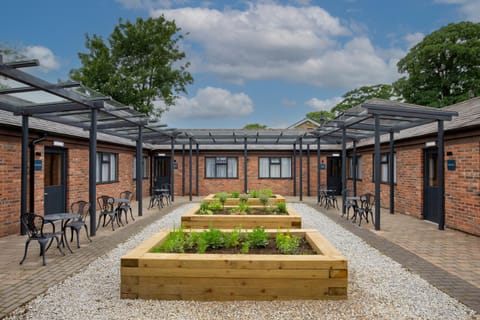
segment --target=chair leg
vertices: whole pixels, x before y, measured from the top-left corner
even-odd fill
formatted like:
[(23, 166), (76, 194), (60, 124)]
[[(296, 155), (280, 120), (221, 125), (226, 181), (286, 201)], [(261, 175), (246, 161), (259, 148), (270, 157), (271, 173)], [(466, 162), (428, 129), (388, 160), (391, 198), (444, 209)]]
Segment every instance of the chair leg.
[(133, 221), (135, 221), (132, 210), (129, 206), (129, 208), (130, 214)]
[(84, 227), (86, 231), (85, 230), (87, 238), (90, 242), (92, 242), (92, 241), (89, 235), (88, 228), (86, 224), (84, 224)]
[(23, 264), (24, 260), (26, 259), (28, 248), (29, 245), (31, 240), (29, 238), (26, 242), (25, 246), (24, 255), (22, 259), (19, 264), (21, 264), (19, 265)]
[(79, 229), (75, 228), (76, 236), (77, 244), (77, 248), (80, 248), (79, 239)]

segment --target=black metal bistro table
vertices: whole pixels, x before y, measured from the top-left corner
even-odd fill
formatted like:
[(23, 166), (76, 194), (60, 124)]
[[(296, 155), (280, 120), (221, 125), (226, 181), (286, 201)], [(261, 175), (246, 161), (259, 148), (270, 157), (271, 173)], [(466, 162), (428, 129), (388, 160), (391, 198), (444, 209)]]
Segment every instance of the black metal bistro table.
[(72, 213), (55, 213), (53, 214), (46, 214), (44, 217), (44, 221), (49, 222), (52, 224), (53, 228), (53, 232), (55, 233), (55, 226), (54, 222), (59, 221), (61, 221), (61, 243), (68, 248), (71, 253), (73, 253), (73, 252), (66, 238), (66, 231), (65, 233), (66, 225), (70, 219), (76, 219), (80, 217), (80, 214)]

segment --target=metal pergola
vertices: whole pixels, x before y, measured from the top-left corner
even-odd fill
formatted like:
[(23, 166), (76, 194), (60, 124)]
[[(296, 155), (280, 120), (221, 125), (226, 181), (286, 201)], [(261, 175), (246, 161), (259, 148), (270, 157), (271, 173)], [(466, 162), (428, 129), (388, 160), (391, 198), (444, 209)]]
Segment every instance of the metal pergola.
[[(294, 196), (296, 196), (296, 153), (298, 148), (299, 156), (299, 199), (303, 197), (302, 178), (302, 156), (305, 144), (308, 155), (312, 145), (317, 152), (317, 187), (320, 188), (320, 158), (322, 145), (337, 145), (342, 152), (342, 187), (346, 188), (346, 163), (347, 149), (353, 149), (354, 164), (356, 165), (356, 146), (359, 141), (374, 138), (375, 206), (375, 229), (380, 230), (380, 151), (381, 137), (388, 137), (392, 158), (394, 150), (394, 133), (410, 128), (434, 122), (438, 122), (438, 162), (441, 199), (441, 219), (438, 229), (444, 229), (445, 210), (444, 205), (444, 137), (443, 123), (458, 115), (456, 112), (383, 100), (375, 99), (351, 109), (324, 123), (315, 131), (293, 129), (279, 130), (272, 129), (258, 130), (179, 130), (165, 128), (165, 125), (149, 121), (146, 116), (109, 98), (82, 87), (75, 83), (52, 84), (17, 69), (38, 65), (38, 60), (3, 63), (0, 55), (0, 74), (15, 83), (4, 89), (0, 89), (0, 109), (12, 112), (22, 117), (22, 182), (21, 215), (26, 212), (28, 125), (28, 117), (34, 117), (82, 128), (90, 131), (89, 166), (89, 200), (91, 204), (91, 234), (95, 235), (96, 187), (96, 150), (97, 132), (99, 132), (136, 141), (137, 177), (142, 175), (142, 154), (143, 142), (158, 145), (170, 144), (171, 152), (171, 172), (173, 172), (175, 146), (182, 146), (182, 154), (185, 154), (185, 146), (189, 145), (190, 177), (190, 200), (192, 200), (192, 161), (193, 145), (196, 145), (197, 165), (199, 145), (243, 145), (245, 164), (244, 190), (247, 191), (247, 161), (249, 145), (282, 146), (292, 146), (293, 152), (294, 168), (293, 172)], [(48, 96), (45, 102), (32, 101), (22, 96), (33, 92)], [(137, 179), (137, 195), (140, 216), (142, 213), (142, 188), (141, 179)], [(390, 179), (390, 213), (394, 211), (394, 184), (392, 175)], [(391, 161), (390, 174), (393, 175), (393, 161)], [(342, 197), (345, 203), (346, 192), (342, 191)], [(172, 191), (174, 187), (173, 173), (171, 179)], [(354, 190), (356, 190), (356, 179), (354, 175)]]

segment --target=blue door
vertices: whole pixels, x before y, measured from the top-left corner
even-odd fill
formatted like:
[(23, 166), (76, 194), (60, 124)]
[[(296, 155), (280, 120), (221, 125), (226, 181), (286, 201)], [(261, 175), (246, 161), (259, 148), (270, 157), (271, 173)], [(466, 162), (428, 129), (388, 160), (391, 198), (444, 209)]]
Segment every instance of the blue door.
[(45, 214), (66, 212), (66, 151), (63, 149), (49, 148), (45, 148), (44, 171), (44, 210)]

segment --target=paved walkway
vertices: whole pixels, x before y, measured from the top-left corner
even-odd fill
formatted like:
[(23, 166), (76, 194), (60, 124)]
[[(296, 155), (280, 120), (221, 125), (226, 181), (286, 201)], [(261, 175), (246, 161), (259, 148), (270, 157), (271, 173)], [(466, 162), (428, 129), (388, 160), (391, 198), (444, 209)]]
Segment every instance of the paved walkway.
[[(315, 204), (315, 198), (304, 196), (304, 203), (322, 211), (336, 222), (363, 239), (370, 245), (392, 258), (413, 272), (418, 274), (433, 285), (480, 313), (480, 238), (452, 230), (439, 231), (437, 225), (399, 214), (392, 215), (382, 210), (381, 231), (374, 231), (370, 224), (362, 224), (361, 228), (340, 216), (340, 212), (333, 209), (325, 210)], [(131, 236), (180, 205), (188, 202), (188, 197), (176, 197), (175, 205), (161, 209), (144, 210), (144, 215), (133, 222), (112, 232), (111, 228), (100, 228), (90, 244), (82, 234), (80, 250), (73, 245), (74, 254), (68, 253), (63, 258), (56, 249), (47, 251), (47, 266), (42, 267), (37, 244), (32, 244), (26, 260), (21, 267), (18, 263), (22, 258), (25, 241), (25, 236), (12, 236), (0, 238), (0, 320), (14, 310), (47, 290), (49, 286), (62, 281), (71, 275), (79, 272), (95, 259), (111, 250)], [(299, 200), (293, 197), (286, 200), (292, 202)], [(200, 201), (198, 197), (193, 201)]]

